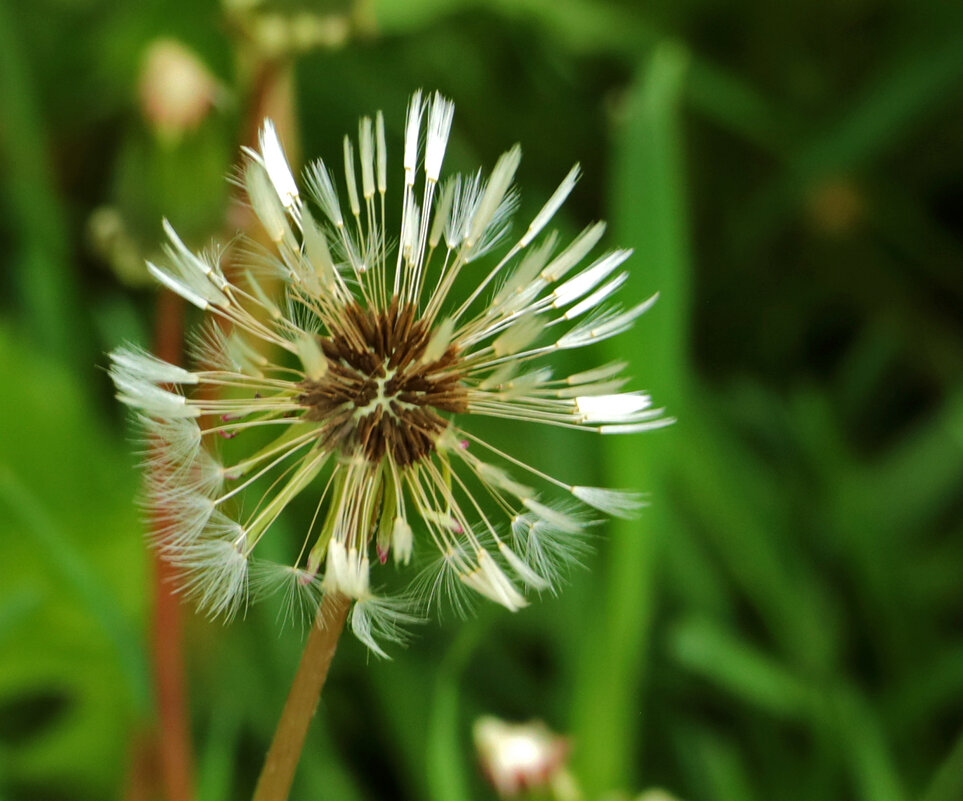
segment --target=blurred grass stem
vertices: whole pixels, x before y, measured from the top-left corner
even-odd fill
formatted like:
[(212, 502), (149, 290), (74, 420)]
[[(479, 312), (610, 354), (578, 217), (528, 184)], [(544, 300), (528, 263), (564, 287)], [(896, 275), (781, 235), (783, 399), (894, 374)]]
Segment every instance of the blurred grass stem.
[(75, 322), (80, 318), (78, 285), (70, 252), (67, 216), (59, 198), (47, 131), (24, 37), (19, 30), (23, 15), (5, 5), (0, 5), (0, 95), (3, 99), (3, 113), (0, 122), (0, 162), (3, 178), (0, 188), (0, 205), (4, 210), (4, 230), (14, 238), (14, 249), (5, 244), (4, 257), (14, 257), (4, 263), (5, 278), (9, 274), (18, 294), (22, 322), (32, 341), (66, 365), (75, 366), (81, 364), (86, 334)]
[[(668, 472), (675, 456), (674, 433), (668, 437), (653, 437), (642, 455), (636, 442), (610, 442), (607, 453), (611, 481), (646, 486), (656, 500), (641, 521), (612, 521), (604, 591), (594, 600), (602, 614), (588, 619), (573, 706), (573, 730), (579, 746), (574, 766), (588, 798), (629, 785), (636, 780), (639, 727), (652, 628), (661, 539), (675, 526), (668, 510), (670, 487)], [(620, 239), (634, 246), (647, 259), (647, 269), (629, 278), (629, 290), (641, 299), (660, 289), (660, 300), (643, 326), (621, 341), (637, 351), (646, 353), (648, 340), (660, 342), (658, 351), (648, 355), (651, 387), (671, 412), (689, 424), (686, 412), (689, 310), (690, 306), (690, 265), (681, 114), (689, 62), (689, 52), (675, 42), (665, 41), (640, 67), (636, 82), (627, 95), (615, 150), (613, 190), (613, 225)], [(613, 358), (624, 352), (625, 344), (610, 346)]]
[(322, 690), (347, 617), (350, 601), (341, 595), (326, 594), (310, 632), (301, 660), (255, 790), (253, 801), (287, 801), (310, 723), (320, 699)]

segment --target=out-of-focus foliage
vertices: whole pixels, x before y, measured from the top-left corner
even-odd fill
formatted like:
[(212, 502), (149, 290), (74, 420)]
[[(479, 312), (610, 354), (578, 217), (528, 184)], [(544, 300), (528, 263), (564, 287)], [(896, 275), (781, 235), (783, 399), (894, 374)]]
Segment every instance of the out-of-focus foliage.
[(0, 531), (3, 591), (0, 604), (0, 735), (4, 788), (32, 788), (36, 794), (57, 786), (69, 775), (83, 786), (95, 787), (119, 781), (130, 732), (149, 711), (149, 694), (142, 639), (137, 622), (147, 586), (144, 553), (132, 534), (138, 527), (136, 511), (130, 501), (137, 482), (121, 443), (109, 435), (102, 411), (95, 409), (83, 384), (56, 362), (16, 344), (7, 329), (0, 331), (0, 367), (6, 387), (0, 405), (5, 430), (0, 468)]
[[(470, 721), (485, 712), (521, 720), (539, 717), (573, 738), (573, 769), (590, 795), (662, 786), (680, 799), (730, 801), (836, 799), (953, 801), (963, 790), (963, 5), (893, 0), (728, 4), (570, 0), (377, 0), (354, 10), (378, 31), (297, 58), (295, 95), (302, 153), (336, 158), (360, 115), (382, 107), (397, 155), (406, 97), (417, 86), (441, 89), (458, 104), (447, 169), (470, 169), (521, 141), (523, 210), (535, 212), (575, 159), (586, 175), (560, 217), (565, 234), (600, 216), (613, 222), (607, 242), (636, 248), (630, 293), (661, 291), (660, 303), (606, 354), (628, 357), (641, 381), (680, 421), (668, 430), (614, 443), (561, 433), (495, 426), (485, 433), (575, 481), (644, 488), (652, 502), (640, 521), (603, 526), (594, 553), (564, 593), (516, 614), (483, 607), (477, 619), (426, 625), (391, 662), (375, 662), (352, 640), (341, 645), (293, 798), (492, 799), (471, 755)], [(150, 596), (126, 422), (110, 396), (100, 354), (125, 338), (148, 344), (154, 294), (121, 281), (91, 246), (91, 216), (106, 206), (120, 219), (137, 259), (156, 249), (161, 213), (192, 234), (193, 245), (223, 236), (227, 183), (243, 114), (233, 29), (216, 3), (17, 0), (0, 6), (0, 225), (2, 269), (0, 359), (0, 799), (117, 799), (132, 742), (152, 722), (145, 608)], [(302, 638), (261, 607), (227, 628), (192, 618), (186, 642), (200, 801), (247, 797), (292, 676)], [(147, 44), (175, 36), (198, 54), (227, 92), (198, 129), (173, 146), (153, 139), (137, 108), (137, 74)]]

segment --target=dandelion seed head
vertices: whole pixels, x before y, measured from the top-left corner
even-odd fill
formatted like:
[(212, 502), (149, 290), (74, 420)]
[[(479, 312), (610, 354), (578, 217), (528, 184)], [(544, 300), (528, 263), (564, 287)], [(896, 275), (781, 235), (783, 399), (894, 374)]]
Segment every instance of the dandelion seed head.
[[(559, 351), (593, 344), (625, 331), (655, 300), (624, 308), (610, 303), (625, 283), (628, 249), (591, 256), (606, 228), (592, 223), (566, 245), (550, 225), (581, 175), (576, 164), (515, 239), (509, 238), (520, 195), (514, 183), (522, 157), (519, 145), (509, 148), (488, 172), (446, 176), (443, 167), (455, 106), (440, 95), (417, 92), (408, 106), (397, 182), (389, 195), (388, 146), (382, 113), (360, 119), (357, 141), (344, 138), (342, 170), (318, 159), (306, 168), (300, 190), (274, 125), (266, 121), (256, 150), (246, 150), (236, 179), (265, 231), (267, 246), (240, 238), (232, 245), (232, 273), (224, 274), (219, 251), (194, 252), (165, 220), (165, 262), (148, 268), (161, 284), (206, 312), (207, 322), (190, 339), (193, 367), (172, 366), (135, 347), (113, 352), (110, 371), (120, 400), (132, 408), (142, 426), (147, 504), (155, 518), (156, 543), (182, 571), (182, 590), (210, 615), (230, 618), (252, 601), (280, 594), (282, 618), (308, 619), (327, 592), (351, 598), (350, 628), (378, 656), (385, 641), (400, 641), (419, 610), (411, 597), (467, 614), (474, 599), (486, 598), (514, 612), (527, 606), (529, 593), (555, 591), (566, 570), (583, 560), (593, 510), (616, 516), (632, 516), (642, 503), (636, 494), (571, 484), (506, 453), (473, 433), (473, 419), (498, 417), (507, 427), (540, 424), (605, 434), (645, 431), (670, 423), (645, 392), (628, 391), (621, 361), (557, 377), (547, 360)], [(307, 497), (315, 510), (294, 558), (280, 565), (265, 559), (264, 541), (275, 536), (274, 525), (297, 496)], [(403, 597), (372, 590), (381, 571), (402, 570), (423, 564)], [(386, 209), (389, 197), (401, 216), (401, 226), (388, 233)]]
[(493, 716), (486, 715), (476, 720), (473, 726), (473, 739), (482, 768), (501, 799), (508, 799), (551, 792), (545, 788), (557, 787), (558, 777), (565, 774), (570, 745), (567, 739), (554, 733), (541, 720), (524, 723), (509, 723)]

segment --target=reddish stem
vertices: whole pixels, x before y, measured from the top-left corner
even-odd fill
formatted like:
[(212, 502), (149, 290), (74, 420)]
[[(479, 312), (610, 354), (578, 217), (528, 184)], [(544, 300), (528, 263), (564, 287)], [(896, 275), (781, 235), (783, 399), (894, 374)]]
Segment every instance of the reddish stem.
[[(157, 549), (151, 549), (154, 579), (153, 594), (152, 653), (159, 730), (149, 737), (134, 744), (125, 797), (129, 801), (139, 801), (156, 797), (151, 791), (158, 772), (166, 801), (194, 801), (194, 774), (183, 651), (183, 629), (180, 604), (174, 593), (176, 571)], [(291, 65), (286, 62), (260, 61), (256, 70), (251, 93), (250, 109), (241, 134), (242, 143), (256, 147), (258, 127), (264, 116), (274, 116), (280, 133), (290, 148), (293, 128), (292, 79)], [(176, 364), (182, 363), (184, 316), (184, 304), (181, 298), (163, 289), (157, 299), (153, 353), (163, 360)], [(152, 509), (152, 527), (157, 531), (164, 525), (165, 509)]]
[[(182, 641), (182, 620), (179, 599), (173, 594), (175, 570), (158, 549), (152, 549), (154, 576), (154, 618), (152, 628), (154, 671), (159, 723), (157, 746), (164, 791), (168, 801), (193, 801), (193, 764)], [(179, 364), (182, 360), (184, 303), (179, 297), (165, 290), (158, 294), (155, 328), (155, 355), (169, 362)], [(153, 509), (154, 527), (163, 526), (165, 509)]]

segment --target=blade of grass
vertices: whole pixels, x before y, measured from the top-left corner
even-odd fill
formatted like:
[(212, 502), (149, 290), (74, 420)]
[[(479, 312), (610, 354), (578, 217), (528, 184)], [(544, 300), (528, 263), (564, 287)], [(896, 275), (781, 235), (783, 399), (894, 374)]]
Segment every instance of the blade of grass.
[(822, 676), (831, 668), (838, 645), (834, 611), (805, 553), (795, 543), (786, 539), (789, 524), (781, 507), (770, 508), (772, 499), (765, 499), (759, 491), (769, 485), (754, 475), (761, 468), (741, 443), (710, 416), (708, 409), (700, 408), (701, 414), (694, 413), (689, 423), (689, 441), (697, 445), (678, 451), (678, 470), (685, 483), (685, 502), (700, 521), (718, 556), (740, 589), (754, 606), (781, 652), (792, 656), (793, 663)]
[(478, 622), (464, 626), (440, 664), (435, 679), (435, 689), (432, 699), (426, 739), (426, 775), (429, 800), (434, 801), (468, 801), (471, 797), (467, 778), (466, 757), (460, 734), (458, 706), (459, 680), (463, 670), (482, 637), (484, 624)]
[[(838, 487), (836, 503), (860, 524), (868, 523), (879, 529), (892, 530), (894, 536), (916, 537), (935, 509), (945, 509), (957, 499), (963, 478), (963, 452), (953, 436), (954, 431), (963, 430), (963, 392), (948, 397), (939, 411), (905, 433), (903, 437), (879, 459), (858, 471), (854, 470), (837, 478), (848, 483)], [(867, 547), (872, 548), (879, 535), (878, 531), (871, 537), (864, 537)]]
[(341, 801), (365, 801), (370, 797), (364, 791), (354, 773), (338, 753), (338, 735), (329, 726), (318, 723), (309, 734), (306, 750), (314, 757), (310, 759), (305, 759), (296, 778), (291, 799), (311, 798)]
[(932, 110), (955, 99), (957, 89), (963, 81), (963, 36), (958, 30), (950, 32), (943, 41), (906, 52), (889, 63), (855, 100), (848, 102), (836, 122), (820, 127), (790, 158), (784, 171), (741, 207), (732, 228), (736, 257), (745, 258), (768, 241), (792, 215), (805, 194), (819, 178), (859, 170), (904, 139), (909, 132), (926, 122)]
[[(688, 54), (676, 43), (658, 45), (629, 96), (613, 162), (613, 210), (616, 236), (621, 244), (637, 248), (636, 267), (627, 293), (638, 299), (659, 288), (662, 300), (632, 333), (608, 348), (613, 359), (629, 350), (647, 353), (645, 377), (656, 398), (675, 414), (682, 413), (689, 291), (688, 240), (683, 173), (681, 109)], [(631, 785), (641, 711), (640, 693), (652, 611), (657, 541), (669, 523), (663, 476), (675, 430), (639, 438), (620, 438), (606, 447), (608, 480), (615, 486), (638, 486), (652, 492), (653, 504), (640, 521), (613, 521), (605, 568), (597, 583), (604, 589), (593, 599), (583, 635), (582, 660), (576, 680), (573, 715), (577, 770), (588, 795)]]
[(728, 631), (706, 620), (690, 619), (676, 624), (669, 636), (669, 649), (680, 666), (699, 675), (738, 698), (779, 718), (790, 719), (805, 718), (811, 709), (813, 697), (807, 686), (776, 660), (756, 647), (735, 637)]
[[(514, 25), (529, 24), (551, 37), (556, 44), (568, 51), (583, 54), (603, 53), (620, 57), (634, 66), (642, 51), (650, 51), (665, 39), (666, 34), (637, 11), (628, 12), (625, 6), (589, 0), (447, 0), (376, 0), (377, 16), (381, 30), (388, 33), (408, 33), (424, 27), (437, 18), (480, 7), (499, 14)], [(688, 105), (723, 128), (769, 151), (787, 152), (791, 120), (739, 76), (696, 53), (687, 56), (690, 63), (684, 89)]]
[(5, 600), (0, 609), (0, 642), (13, 630), (31, 615), (41, 604), (41, 597), (39, 593), (30, 589), (21, 589)]
[(0, 121), (0, 163), (5, 178), (0, 186), (5, 188), (12, 217), (9, 230), (19, 232), (19, 258), (14, 261), (14, 282), (19, 285), (25, 320), (31, 339), (66, 364), (75, 365), (84, 337), (78, 305), (78, 286), (71, 271), (65, 215), (57, 196), (46, 150), (47, 141), (20, 37), (15, 26), (15, 15), (7, 4), (0, 4), (0, 95), (3, 99), (3, 115)]
[(715, 801), (756, 801), (760, 797), (753, 786), (753, 777), (746, 768), (735, 744), (728, 738), (724, 738), (708, 730), (702, 730), (686, 726), (675, 737), (679, 759), (690, 774), (692, 783), (701, 790), (701, 797)]
[(902, 139), (914, 126), (926, 122), (928, 113), (951, 100), (954, 88), (963, 82), (963, 33), (954, 30), (941, 42), (928, 42), (926, 47), (909, 51), (899, 56), (867, 87), (859, 101), (847, 105), (846, 110), (835, 125), (829, 126), (813, 137), (794, 161), (797, 173), (808, 174), (844, 169), (855, 169), (876, 158)]
[(672, 545), (665, 549), (664, 568), (666, 592), (683, 601), (690, 612), (704, 615), (713, 619), (729, 621), (735, 619), (735, 600), (731, 585), (724, 576), (718, 565), (712, 560), (704, 543), (698, 541), (687, 520), (680, 518), (674, 521)]
[[(370, 690), (375, 696), (384, 717), (383, 723), (395, 747), (395, 755), (406, 785), (407, 795), (413, 798), (427, 798), (425, 767), (425, 733), (430, 709), (426, 709), (424, 698), (429, 696), (435, 684), (434, 662), (413, 659), (411, 654), (406, 654), (402, 657), (389, 661), (371, 662), (367, 667)], [(399, 694), (398, 687), (403, 687), (407, 690)]]
[(838, 716), (838, 746), (849, 765), (856, 796), (864, 801), (904, 801), (906, 797), (881, 726), (873, 710), (855, 690), (843, 690), (835, 698), (835, 710)]
[[(963, 694), (963, 644), (956, 642), (941, 642), (939, 650), (923, 663), (921, 669), (907, 674), (890, 692), (890, 697), (885, 709), (885, 718), (893, 729), (906, 731), (921, 726), (929, 719), (938, 716), (944, 710), (952, 707)], [(920, 681), (920, 676), (926, 676), (926, 681)]]
[(147, 714), (151, 694), (149, 685), (147, 664), (142, 642), (132, 625), (121, 616), (113, 599), (102, 587), (95, 570), (86, 560), (66, 534), (47, 513), (41, 501), (16, 476), (8, 466), (0, 464), (0, 502), (24, 524), (22, 530), (47, 556), (50, 566), (76, 594), (78, 601), (86, 607), (113, 644), (128, 685), (128, 690), (138, 713)]
[(234, 697), (230, 697), (226, 695), (218, 699), (211, 714), (208, 732), (200, 751), (197, 768), (197, 798), (201, 801), (230, 801), (235, 769), (234, 763), (238, 750), (241, 733), (241, 710)]
[(963, 733), (960, 733), (950, 752), (933, 777), (925, 793), (920, 797), (920, 801), (957, 801), (963, 797)]

